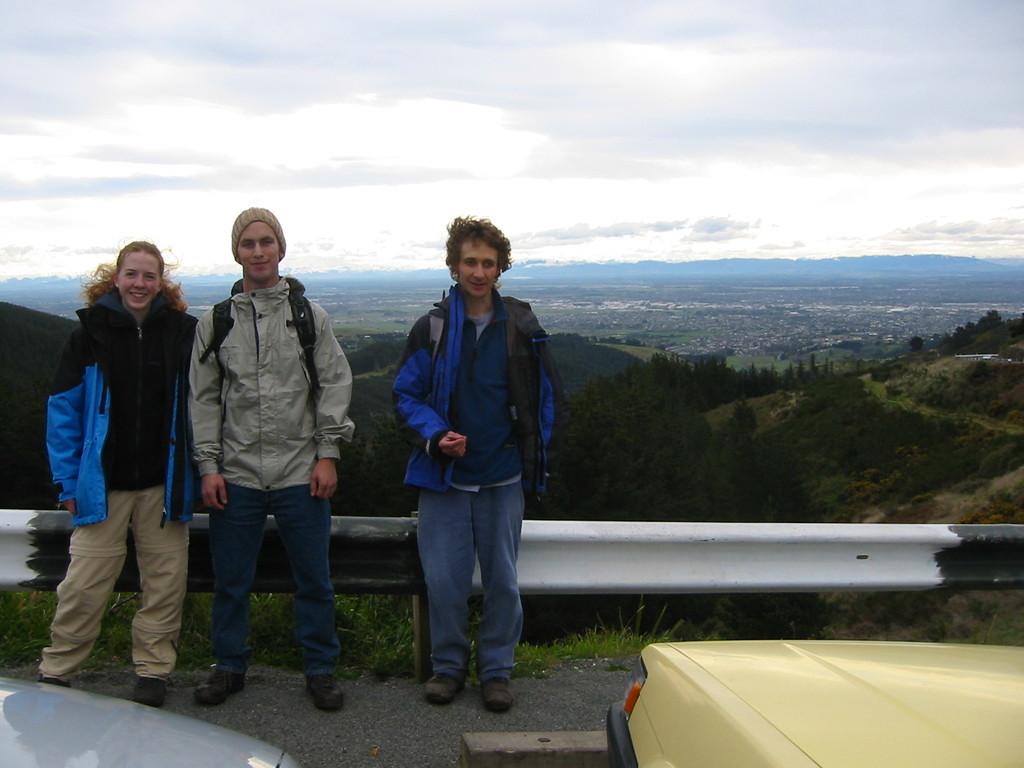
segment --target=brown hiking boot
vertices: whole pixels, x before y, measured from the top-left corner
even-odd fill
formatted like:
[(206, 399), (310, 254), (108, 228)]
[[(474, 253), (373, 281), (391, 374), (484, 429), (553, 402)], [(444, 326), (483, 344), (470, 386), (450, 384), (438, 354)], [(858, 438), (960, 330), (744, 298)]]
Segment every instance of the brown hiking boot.
[(427, 681), (424, 687), (425, 698), (431, 703), (442, 705), (448, 704), (454, 699), (455, 695), (463, 689), (465, 681), (443, 674), (436, 674)]
[(510, 686), (509, 680), (502, 678), (494, 678), (484, 681), (481, 685), (481, 691), (484, 707), (493, 712), (505, 712), (512, 706), (514, 698)]

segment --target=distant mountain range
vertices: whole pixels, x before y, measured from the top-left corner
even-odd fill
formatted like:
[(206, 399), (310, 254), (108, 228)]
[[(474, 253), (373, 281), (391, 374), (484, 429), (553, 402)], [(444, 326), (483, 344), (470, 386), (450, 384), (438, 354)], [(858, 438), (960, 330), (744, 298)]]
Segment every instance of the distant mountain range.
[[(507, 282), (526, 280), (549, 283), (610, 282), (614, 283), (698, 279), (718, 280), (771, 279), (877, 278), (891, 276), (979, 277), (1024, 274), (1024, 260), (1011, 264), (975, 258), (931, 254), (927, 255), (881, 255), (819, 259), (743, 258), (679, 262), (654, 261), (561, 263), (518, 261), (502, 279)], [(445, 278), (446, 268), (440, 264), (436, 269), (408, 271), (369, 270), (359, 271), (338, 270), (307, 273), (307, 279), (341, 280), (354, 283), (370, 282), (435, 283)], [(226, 278), (222, 276), (198, 278), (190, 276), (181, 278), (190, 283), (207, 280), (221, 284)]]
[(743, 258), (682, 262), (643, 261), (631, 263), (615, 262), (548, 265), (517, 264), (505, 279), (511, 280), (517, 277), (542, 277), (547, 280), (588, 281), (640, 281), (693, 278), (742, 280), (747, 279), (797, 278), (808, 279), (835, 278), (872, 278), (897, 276), (972, 277), (1024, 274), (1024, 263), (1008, 264), (975, 258), (933, 255), (886, 255), (816, 259)]
[[(921, 255), (876, 255), (814, 259), (744, 258), (678, 262), (655, 261), (558, 263), (522, 261), (514, 263), (513, 268), (503, 279), (507, 282), (525, 280), (549, 283), (630, 283), (672, 280), (728, 280), (735, 281), (785, 279), (868, 279), (901, 276), (912, 277), (1009, 277), (1024, 276), (1024, 259), (999, 261), (937, 254)], [(426, 270), (337, 270), (294, 273), (307, 280), (386, 285), (445, 282), (447, 270), (440, 263), (437, 268)], [(71, 286), (76, 293), (82, 278), (43, 277), (0, 280), (0, 298), (12, 299), (14, 293), (37, 288), (51, 289)], [(237, 279), (238, 273), (215, 275), (181, 275), (180, 280), (186, 286), (223, 286)]]

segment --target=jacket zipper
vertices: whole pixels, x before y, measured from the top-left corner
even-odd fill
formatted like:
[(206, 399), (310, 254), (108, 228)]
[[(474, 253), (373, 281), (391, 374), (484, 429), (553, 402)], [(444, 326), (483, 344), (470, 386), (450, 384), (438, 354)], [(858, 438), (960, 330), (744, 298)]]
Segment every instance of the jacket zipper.
[[(136, 427), (134, 431), (136, 457), (141, 455), (141, 416), (143, 405), (143, 381), (144, 365), (143, 342), (143, 330), (141, 324), (137, 329), (137, 346), (136, 350), (137, 364), (136, 389), (136, 402), (135, 415)], [(135, 486), (139, 484), (139, 464), (136, 460), (134, 469), (135, 477)]]
[(258, 329), (258, 313), (254, 301), (252, 305), (253, 328), (255, 344), (255, 350), (257, 365), (257, 371), (259, 366), (260, 356), (260, 341)]

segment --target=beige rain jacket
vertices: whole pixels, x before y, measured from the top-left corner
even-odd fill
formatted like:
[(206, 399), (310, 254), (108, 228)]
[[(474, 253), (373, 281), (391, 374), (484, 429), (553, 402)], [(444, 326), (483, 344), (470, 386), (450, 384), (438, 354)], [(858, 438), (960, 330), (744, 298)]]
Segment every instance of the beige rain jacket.
[(327, 313), (318, 305), (312, 304), (316, 327), (315, 365), (322, 389), (312, 392), (288, 301), (289, 284), (283, 277), (274, 287), (236, 294), (231, 298), (234, 323), (216, 355), (210, 355), (204, 363), (199, 360), (213, 336), (213, 310), (204, 314), (197, 327), (190, 374), (194, 457), (201, 474), (223, 473), (226, 482), (254, 489), (275, 490), (309, 483), (314, 464), (320, 458), (339, 458), (339, 440), (351, 440), (355, 425), (347, 416), (352, 388), (350, 367), (334, 335)]

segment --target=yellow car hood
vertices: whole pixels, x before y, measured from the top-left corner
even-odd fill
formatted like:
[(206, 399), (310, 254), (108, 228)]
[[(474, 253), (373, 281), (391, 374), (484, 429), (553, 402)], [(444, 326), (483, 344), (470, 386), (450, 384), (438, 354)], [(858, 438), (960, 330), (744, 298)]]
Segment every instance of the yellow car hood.
[(1024, 766), (1024, 648), (947, 644), (808, 641), (723, 641), (655, 644), (642, 651), (648, 679), (629, 724), (640, 765), (758, 768), (765, 766), (792, 768), (885, 768), (976, 768)]

